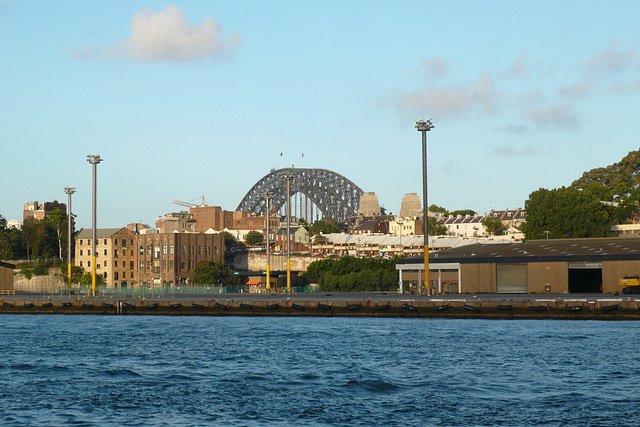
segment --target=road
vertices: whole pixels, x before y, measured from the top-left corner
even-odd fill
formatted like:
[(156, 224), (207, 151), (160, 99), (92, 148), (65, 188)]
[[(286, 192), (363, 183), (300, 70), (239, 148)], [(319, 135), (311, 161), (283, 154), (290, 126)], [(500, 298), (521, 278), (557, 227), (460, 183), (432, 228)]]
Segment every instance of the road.
[(272, 301), (276, 302), (289, 300), (294, 302), (299, 301), (366, 301), (370, 300), (376, 302), (405, 301), (419, 301), (450, 302), (454, 301), (469, 302), (491, 301), (498, 302), (516, 302), (520, 301), (539, 302), (551, 302), (559, 300), (566, 302), (603, 302), (640, 301), (640, 295), (606, 294), (478, 294), (449, 294), (432, 296), (405, 294), (401, 295), (397, 293), (361, 292), (346, 293), (336, 292), (303, 293), (294, 295), (280, 294), (232, 293), (221, 294), (216, 293), (150, 293), (144, 294), (109, 295), (94, 297), (83, 294), (67, 294), (19, 293), (13, 296), (2, 296), (4, 301), (21, 300), (75, 300), (79, 298), (83, 301), (111, 301), (116, 300), (132, 301), (139, 300), (143, 298), (148, 301), (207, 301), (213, 298), (217, 301)]

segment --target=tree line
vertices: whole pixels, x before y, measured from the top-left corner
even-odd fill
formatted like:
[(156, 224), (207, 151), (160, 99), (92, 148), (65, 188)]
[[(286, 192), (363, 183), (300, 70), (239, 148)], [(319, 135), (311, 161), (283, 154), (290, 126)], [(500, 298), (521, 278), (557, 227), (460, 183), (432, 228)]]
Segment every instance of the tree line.
[[(21, 229), (7, 227), (7, 221), (0, 213), (0, 259), (6, 260), (35, 259), (63, 259), (67, 258), (68, 217), (65, 211), (58, 209), (47, 213), (46, 217), (41, 220), (30, 217), (25, 219)], [(72, 254), (74, 245), (75, 225), (72, 220)]]

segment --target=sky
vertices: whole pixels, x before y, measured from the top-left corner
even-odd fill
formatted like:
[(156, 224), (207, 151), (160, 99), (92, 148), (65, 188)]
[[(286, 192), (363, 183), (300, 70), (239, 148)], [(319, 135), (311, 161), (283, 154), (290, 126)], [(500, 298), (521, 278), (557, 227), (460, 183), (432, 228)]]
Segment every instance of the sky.
[(86, 155), (99, 155), (104, 160), (97, 167), (97, 227), (120, 227), (136, 221), (153, 225), (156, 218), (179, 209), (173, 199), (199, 203), (203, 195), (207, 204), (234, 211), (246, 193), (274, 167), (326, 168), (345, 176), (365, 191), (375, 192), (387, 212), (398, 213), (404, 193), (422, 193), (421, 135), (414, 127), (414, 120), (431, 119), (435, 126), (428, 134), (428, 202), (450, 210), (471, 209), (479, 213), (522, 207), (533, 190), (568, 186), (586, 171), (615, 163), (639, 147), (640, 75), (639, 1), (331, 1), (182, 1), (177, 3), (129, 0), (88, 1), (0, 0), (0, 216), (21, 220), (25, 201), (68, 201), (63, 187), (76, 187), (72, 207), (79, 227), (91, 228), (92, 170)]

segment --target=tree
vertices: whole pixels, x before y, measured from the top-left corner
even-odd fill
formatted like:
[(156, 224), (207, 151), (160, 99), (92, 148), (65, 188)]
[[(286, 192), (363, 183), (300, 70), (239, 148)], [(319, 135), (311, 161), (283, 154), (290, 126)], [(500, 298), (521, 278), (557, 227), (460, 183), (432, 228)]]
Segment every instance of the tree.
[(206, 285), (219, 284), (226, 286), (241, 286), (245, 284), (244, 279), (236, 275), (221, 261), (202, 260), (197, 264), (193, 281), (196, 284)]
[(222, 234), (224, 239), (225, 249), (229, 249), (230, 248), (234, 245), (236, 241), (234, 236), (230, 233), (226, 231), (222, 231), (221, 234)]
[(322, 219), (317, 221), (316, 221), (307, 228), (307, 230), (311, 236), (321, 233), (325, 234), (336, 233), (342, 232), (336, 220), (332, 218), (326, 217)]
[(433, 204), (427, 208), (431, 212), (439, 212), (443, 214), (443, 215), (447, 215), (447, 213), (448, 211), (443, 207), (438, 206), (438, 205)]
[(43, 220), (37, 220), (31, 217), (25, 219), (23, 225), (22, 230), (23, 240), (27, 250), (27, 255), (28, 259), (35, 258), (51, 258), (55, 257), (57, 250), (57, 241), (53, 229)]
[(58, 245), (58, 254), (60, 259), (63, 259), (63, 239), (66, 243), (68, 231), (67, 215), (66, 212), (60, 209), (55, 209), (47, 214), (44, 221), (47, 226), (52, 230), (56, 237)]
[(13, 250), (10, 237), (10, 232), (7, 228), (7, 222), (5, 218), (0, 214), (0, 259), (9, 260), (13, 259)]
[[(433, 236), (442, 235), (446, 235), (447, 233), (447, 228), (439, 223), (438, 223), (436, 219), (432, 217), (430, 217), (428, 221), (429, 230), (429, 235)], [(423, 229), (420, 234), (424, 234)]]
[(527, 219), (521, 228), (527, 239), (544, 239), (546, 230), (552, 238), (571, 238), (606, 237), (613, 222), (613, 208), (603, 205), (596, 194), (589, 190), (581, 190), (571, 187), (563, 187), (555, 190), (540, 189), (531, 193), (525, 204)]
[(261, 232), (254, 230), (248, 232), (245, 236), (245, 242), (249, 245), (253, 246), (263, 242), (264, 238), (263, 232), (262, 234)]
[(495, 219), (488, 217), (483, 220), (482, 224), (490, 234), (497, 236), (503, 235), (504, 231), (502, 221), (497, 218)]
[(449, 215), (453, 215), (454, 217), (458, 215), (464, 216), (468, 215), (472, 216), (476, 215), (476, 212), (470, 209), (465, 209), (463, 210), (456, 210), (449, 213)]

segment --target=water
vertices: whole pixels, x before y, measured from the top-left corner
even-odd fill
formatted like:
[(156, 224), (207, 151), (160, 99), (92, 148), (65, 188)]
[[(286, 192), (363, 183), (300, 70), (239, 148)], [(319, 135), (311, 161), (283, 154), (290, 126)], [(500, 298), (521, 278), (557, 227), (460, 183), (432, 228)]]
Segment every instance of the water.
[(593, 425), (640, 425), (640, 322), (459, 320), (429, 319), (108, 316), (0, 315), (0, 425), (295, 425)]

